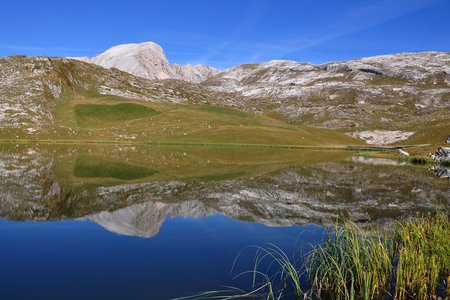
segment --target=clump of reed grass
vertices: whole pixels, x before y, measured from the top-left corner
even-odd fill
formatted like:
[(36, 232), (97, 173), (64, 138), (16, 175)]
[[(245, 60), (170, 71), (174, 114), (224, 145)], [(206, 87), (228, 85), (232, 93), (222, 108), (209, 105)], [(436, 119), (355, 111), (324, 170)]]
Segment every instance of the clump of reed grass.
[(399, 222), (390, 234), (382, 233), (378, 229), (367, 232), (352, 223), (348, 222), (341, 226), (336, 226), (334, 232), (328, 235), (326, 242), (314, 248), (306, 257), (307, 272), (310, 282), (310, 293), (313, 297), (335, 299), (378, 299), (389, 297), (396, 299), (438, 299), (445, 296), (450, 297), (450, 225), (448, 216), (440, 212), (435, 217), (421, 218), (414, 221)]
[[(256, 248), (254, 269), (237, 275), (241, 276), (250, 273), (253, 277), (253, 287), (248, 293), (235, 288), (222, 291), (207, 292), (194, 296), (180, 299), (263, 299), (271, 300), (280, 299), (416, 299), (450, 299), (450, 226), (449, 217), (444, 213), (438, 212), (434, 217), (420, 218), (414, 221), (399, 222), (389, 233), (383, 232), (379, 229), (365, 230), (350, 222), (339, 224), (329, 230), (323, 243), (315, 246), (302, 257), (296, 259), (289, 257), (277, 246), (270, 244)], [(266, 260), (271, 260), (268, 266), (262, 263)], [(260, 270), (263, 265), (267, 266), (265, 270)]]
[(393, 239), (395, 242), (395, 254), (397, 258), (395, 299), (436, 299), (436, 290), (448, 288), (446, 294), (450, 299), (450, 225), (448, 217), (442, 213), (438, 213), (435, 218), (424, 218), (420, 219), (416, 222), (407, 222), (398, 226)]
[(392, 253), (390, 250), (388, 239), (379, 231), (365, 232), (356, 225), (352, 223), (346, 223), (341, 226), (336, 226), (335, 230), (328, 234), (327, 242), (314, 248), (306, 257), (306, 269), (311, 284), (310, 293), (316, 297), (323, 297), (335, 299), (371, 299), (378, 298), (387, 293), (393, 268), (392, 263)]

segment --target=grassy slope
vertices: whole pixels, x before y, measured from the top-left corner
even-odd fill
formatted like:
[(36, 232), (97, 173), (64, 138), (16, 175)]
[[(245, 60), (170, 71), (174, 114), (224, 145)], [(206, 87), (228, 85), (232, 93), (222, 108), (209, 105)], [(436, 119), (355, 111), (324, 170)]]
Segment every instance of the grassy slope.
[(363, 143), (344, 134), (328, 130), (300, 126), (290, 125), (280, 120), (231, 109), (207, 105), (184, 105), (153, 103), (144, 102), (105, 96), (106, 97), (80, 97), (67, 101), (62, 101), (56, 108), (55, 113), (56, 125), (51, 131), (40, 138), (100, 141), (111, 140), (116, 141), (202, 143), (258, 144), (279, 145), (327, 146), (363, 144)]

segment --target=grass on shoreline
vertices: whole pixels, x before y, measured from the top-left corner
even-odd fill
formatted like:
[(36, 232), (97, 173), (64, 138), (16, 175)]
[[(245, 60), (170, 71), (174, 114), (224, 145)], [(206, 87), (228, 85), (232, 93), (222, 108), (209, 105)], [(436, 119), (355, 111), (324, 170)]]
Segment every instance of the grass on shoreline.
[(307, 272), (311, 285), (309, 293), (314, 296), (324, 296), (328, 299), (379, 299), (389, 296), (395, 299), (438, 299), (438, 294), (444, 287), (442, 283), (446, 281), (445, 288), (448, 288), (448, 281), (450, 274), (450, 225), (447, 215), (439, 213), (433, 218), (423, 218), (416, 221), (409, 221), (397, 224), (391, 237), (377, 230), (366, 233), (354, 224), (346, 223), (341, 227), (337, 227), (324, 244), (317, 247), (307, 256)]
[[(241, 274), (251, 274), (254, 278), (254, 284), (250, 291), (244, 292), (238, 289), (231, 289), (224, 291), (206, 292), (192, 297), (178, 298), (182, 299), (352, 299), (448, 299), (450, 295), (450, 226), (449, 217), (443, 213), (437, 213), (435, 217), (429, 217), (398, 223), (390, 234), (375, 228), (368, 232), (349, 222), (337, 226), (329, 232), (325, 241), (316, 246), (301, 259), (290, 258), (280, 249), (274, 245), (266, 245), (257, 249), (254, 269)], [(268, 273), (261, 267), (263, 260), (268, 260), (268, 265), (275, 266), (276, 274)]]

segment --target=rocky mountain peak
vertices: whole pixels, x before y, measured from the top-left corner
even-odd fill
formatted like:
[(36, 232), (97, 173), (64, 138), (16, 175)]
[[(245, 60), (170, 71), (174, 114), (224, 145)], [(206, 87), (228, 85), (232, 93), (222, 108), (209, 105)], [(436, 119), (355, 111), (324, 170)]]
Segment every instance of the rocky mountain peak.
[(100, 66), (107, 68), (111, 68), (113, 67), (140, 77), (151, 79), (165, 79), (172, 78), (173, 76), (169, 63), (161, 47), (155, 43), (149, 42), (139, 44), (127, 44), (115, 46), (92, 58), (91, 62)]
[(138, 44), (126, 44), (115, 46), (96, 56), (91, 59), (81, 58), (76, 59), (95, 64), (107, 68), (116, 68), (134, 75), (148, 79), (177, 79), (196, 83), (201, 82), (219, 73), (217, 69), (211, 67), (200, 65), (183, 65), (170, 64), (161, 46), (153, 42), (146, 42)]

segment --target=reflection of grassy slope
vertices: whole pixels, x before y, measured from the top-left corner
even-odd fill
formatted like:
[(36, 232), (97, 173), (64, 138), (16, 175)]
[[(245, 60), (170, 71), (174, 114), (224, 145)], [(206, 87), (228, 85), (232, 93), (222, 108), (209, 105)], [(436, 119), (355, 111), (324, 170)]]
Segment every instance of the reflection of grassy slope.
[(138, 166), (116, 161), (112, 161), (98, 156), (79, 156), (76, 161), (74, 172), (74, 175), (78, 177), (93, 178), (111, 178), (123, 180), (133, 180), (152, 176), (157, 172), (154, 170), (146, 167)]
[(292, 150), (250, 149), (203, 148), (159, 147), (141, 146), (137, 147), (106, 145), (72, 145), (68, 146), (58, 145), (41, 145), (42, 148), (57, 149), (59, 154), (50, 154), (57, 158), (55, 169), (59, 179), (71, 187), (83, 184), (116, 184), (120, 180), (126, 180), (135, 182), (184, 180), (191, 181), (211, 181), (229, 179), (244, 176), (252, 176), (272, 172), (292, 166), (302, 166), (327, 161), (336, 161), (341, 160), (351, 155), (349, 151), (314, 151)]
[(233, 143), (252, 144), (287, 145), (324, 146), (361, 144), (361, 142), (344, 134), (329, 130), (291, 125), (283, 121), (263, 116), (232, 109), (206, 105), (183, 105), (152, 103), (122, 99), (115, 97), (106, 96), (93, 98), (81, 98), (74, 100), (62, 101), (55, 111), (57, 125), (54, 130), (44, 138), (51, 139), (93, 140), (97, 141), (106, 140), (148, 142), (148, 141), (165, 142)]

